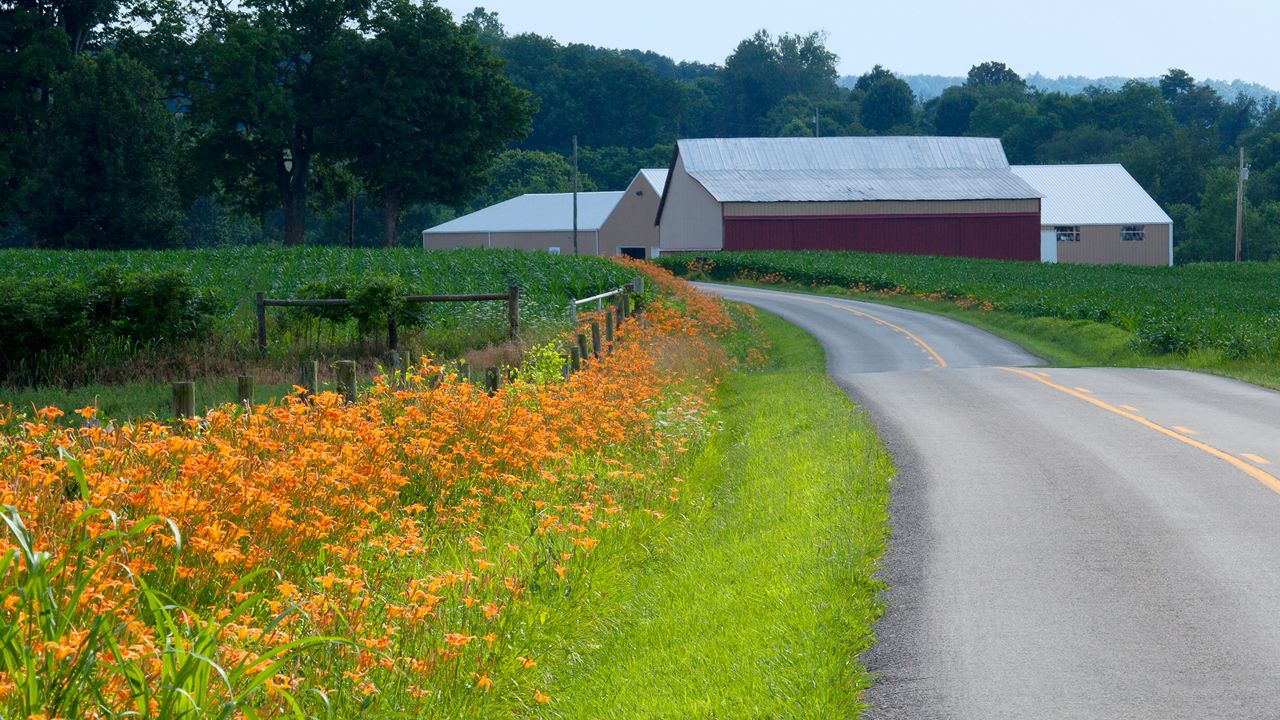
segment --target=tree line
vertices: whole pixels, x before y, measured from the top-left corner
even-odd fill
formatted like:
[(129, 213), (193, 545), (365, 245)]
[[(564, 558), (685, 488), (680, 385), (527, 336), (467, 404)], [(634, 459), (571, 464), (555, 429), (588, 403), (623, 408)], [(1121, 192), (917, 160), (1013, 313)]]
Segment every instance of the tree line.
[(419, 6), (404, 0), (250, 0), (230, 5), (212, 0), (63, 0), (59, 2), (5, 2), (0, 41), (7, 45), (0, 72), (19, 80), (0, 89), (0, 185), (6, 192), (0, 210), (35, 244), (81, 247), (205, 244), (277, 237), (287, 243), (345, 241), (352, 219), (361, 242), (413, 242), (420, 228), (525, 192), (558, 192), (572, 187), (569, 145), (578, 136), (583, 189), (622, 189), (640, 167), (666, 167), (679, 137), (886, 135), (999, 136), (1012, 163), (1122, 163), (1173, 216), (1179, 261), (1228, 259), (1233, 247), (1237, 151), (1244, 147), (1252, 167), (1245, 213), (1247, 257), (1280, 260), (1280, 115), (1274, 98), (1226, 97), (1175, 68), (1154, 82), (1130, 81), (1117, 88), (1090, 87), (1076, 94), (1038, 91), (1001, 62), (975, 64), (963, 82), (922, 103), (899, 76), (877, 65), (843, 88), (824, 36), (759, 33), (743, 40), (721, 65), (679, 62), (652, 52), (567, 44), (534, 34), (508, 34), (497, 15), (480, 8), (456, 20), (429, 0)]
[(475, 24), (457, 22), (439, 6), (400, 0), (142, 0), (128, 5), (114, 0), (23, 0), (4, 4), (0, 25), (5, 85), (0, 103), (0, 182), (6, 191), (0, 209), (23, 228), (33, 245), (53, 247), (165, 247), (183, 243), (183, 208), (196, 208), (203, 197), (253, 219), (277, 211), (285, 245), (303, 244), (309, 218), (325, 205), (361, 194), (380, 210), (383, 241), (394, 245), (404, 208), (417, 203), (462, 204), (487, 184), (485, 171), (499, 151), (527, 134), (534, 107), (531, 97), (504, 76), (500, 59), (478, 39)]

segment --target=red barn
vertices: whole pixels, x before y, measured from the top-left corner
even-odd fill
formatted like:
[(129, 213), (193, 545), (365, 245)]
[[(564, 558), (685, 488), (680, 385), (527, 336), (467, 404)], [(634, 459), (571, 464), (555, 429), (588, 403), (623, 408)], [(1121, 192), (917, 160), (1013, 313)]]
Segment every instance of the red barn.
[(761, 249), (834, 250), (958, 256), (1040, 261), (1040, 193), (1012, 172), (998, 138), (919, 137), (840, 137), (836, 138), (748, 138), (679, 140), (657, 216), (661, 253), (756, 250)]

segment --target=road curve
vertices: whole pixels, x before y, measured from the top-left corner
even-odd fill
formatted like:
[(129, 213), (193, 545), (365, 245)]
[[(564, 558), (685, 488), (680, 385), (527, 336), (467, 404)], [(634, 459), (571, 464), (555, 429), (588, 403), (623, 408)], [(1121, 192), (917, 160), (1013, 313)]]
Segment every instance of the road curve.
[(897, 308), (832, 298), (704, 284), (703, 289), (771, 311), (813, 334), (825, 347), (830, 374), (873, 416), (900, 469), (891, 496), (892, 539), (881, 576), (889, 583), (886, 614), (877, 627), (878, 645), (862, 659), (879, 678), (869, 693), (869, 718), (1153, 718), (1280, 718), (1280, 394), (1230, 380), (1195, 373), (1134, 369), (1053, 369), (1002, 339), (956, 321)]

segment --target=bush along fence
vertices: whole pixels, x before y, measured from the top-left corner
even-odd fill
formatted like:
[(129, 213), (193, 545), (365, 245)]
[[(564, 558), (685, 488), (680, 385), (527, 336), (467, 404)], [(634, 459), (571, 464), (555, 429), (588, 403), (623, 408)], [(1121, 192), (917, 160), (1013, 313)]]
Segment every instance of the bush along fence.
[[(626, 319), (640, 311), (644, 279), (638, 278), (630, 284), (586, 298), (570, 300), (569, 307), (574, 334), (564, 353), (563, 374), (566, 378), (583, 367), (590, 360), (611, 352), (616, 334)], [(519, 287), (510, 285), (506, 294), (433, 295), (407, 296), (401, 299), (402, 303), (507, 301), (510, 337), (515, 339), (519, 330)], [(257, 318), (257, 343), (259, 351), (265, 351), (267, 344), (266, 307), (340, 307), (351, 303), (345, 298), (321, 299), (269, 299), (260, 291), (256, 294)], [(197, 415), (195, 381), (179, 381), (172, 384), (171, 410), (173, 418), (191, 418)], [(349, 403), (357, 399), (357, 363), (352, 360), (339, 360), (333, 364), (336, 389)], [(395, 314), (388, 312), (388, 352), (384, 367), (389, 374), (401, 373), (414, 364), (399, 351)], [(490, 393), (496, 392), (502, 384), (504, 373), (500, 367), (485, 367), (477, 377), (466, 363), (459, 362), (458, 374), (469, 381), (481, 381)], [(311, 396), (320, 391), (319, 361), (305, 360), (300, 363), (296, 385), (302, 389), (305, 396)], [(242, 405), (254, 405), (255, 379), (251, 376), (238, 376), (235, 403)], [(579, 307), (595, 304), (595, 312), (582, 316)]]
[[(566, 378), (583, 367), (590, 358), (597, 358), (612, 351), (616, 329), (620, 328), (624, 320), (640, 310), (641, 304), (636, 302), (633, 310), (633, 292), (637, 301), (644, 290), (644, 278), (637, 278), (631, 284), (586, 298), (570, 300), (569, 311), (574, 328), (574, 338), (567, 345), (564, 374)], [(595, 303), (595, 310), (583, 332), (579, 332), (580, 306)], [(615, 299), (612, 307), (605, 306), (605, 301), (610, 298)], [(588, 345), (588, 328), (590, 333), (590, 349)], [(602, 337), (601, 319), (604, 323)]]
[[(515, 338), (519, 330), (519, 288), (512, 284), (505, 293), (492, 294), (434, 295), (417, 295), (405, 296), (397, 299), (400, 304), (444, 303), (506, 301), (508, 309), (509, 337)], [(258, 292), (255, 299), (256, 311), (256, 341), (259, 352), (266, 352), (268, 341), (266, 319), (266, 307), (301, 308), (350, 307), (354, 301), (348, 298), (309, 299), (305, 298), (277, 299), (267, 298), (264, 292)], [(399, 349), (399, 343), (396, 313), (388, 307), (388, 348), (394, 351)]]

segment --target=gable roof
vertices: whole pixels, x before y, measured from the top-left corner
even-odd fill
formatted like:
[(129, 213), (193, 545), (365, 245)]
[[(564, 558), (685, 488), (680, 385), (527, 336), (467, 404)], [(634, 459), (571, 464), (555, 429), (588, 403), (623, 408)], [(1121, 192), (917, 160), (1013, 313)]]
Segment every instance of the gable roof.
[(1024, 179), (1042, 194), (1041, 224), (1047, 226), (1154, 224), (1172, 224), (1172, 219), (1127, 171), (1120, 164), (1098, 164), (1091, 165), (1014, 166), (1011, 171)]
[(837, 137), (833, 138), (748, 138), (681, 140), (677, 145), (677, 155), (685, 170), (719, 202), (800, 202), (1031, 199), (1040, 196), (1030, 185), (1012, 173), (998, 138), (916, 137)]
[[(571, 231), (573, 226), (573, 193), (556, 193), (552, 194), (526, 194), (491, 206), (425, 230), (423, 234), (521, 232), (548, 232)], [(614, 192), (578, 192), (578, 230), (587, 232), (599, 230), (605, 222), (625, 193), (618, 191)]]
[(666, 168), (646, 168), (638, 171), (654, 189), (660, 197), (664, 191), (667, 179), (668, 171)]

